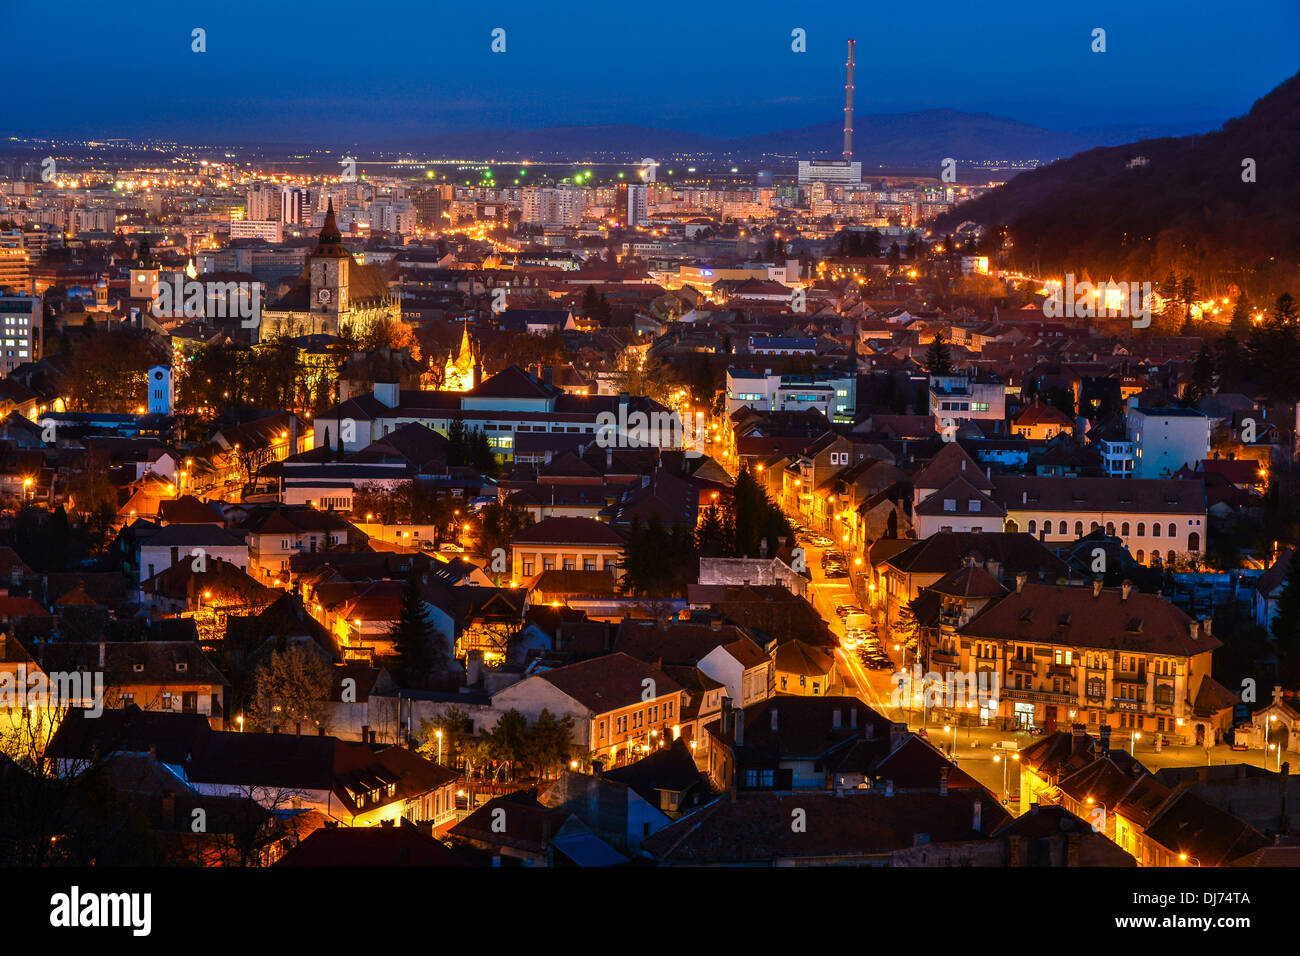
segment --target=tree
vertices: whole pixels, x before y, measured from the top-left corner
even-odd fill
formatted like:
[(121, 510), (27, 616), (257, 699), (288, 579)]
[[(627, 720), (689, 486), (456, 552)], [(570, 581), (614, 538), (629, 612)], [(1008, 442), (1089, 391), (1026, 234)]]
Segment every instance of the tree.
[(1193, 366), (1191, 379), (1186, 391), (1186, 400), (1189, 405), (1194, 405), (1203, 398), (1213, 395), (1218, 385), (1215, 357), (1208, 342), (1203, 341)]
[(569, 715), (557, 719), (548, 709), (543, 709), (534, 725), (529, 729), (526, 750), (528, 762), (537, 768), (540, 776), (545, 779), (547, 772), (557, 765), (563, 765), (569, 761), (572, 750), (572, 732), (575, 720)]
[(511, 499), (504, 502), (497, 501), (491, 502), (482, 509), (480, 516), (480, 545), (482, 552), (490, 561), (498, 549), (507, 556), (510, 552), (511, 542), (516, 535), (533, 523), (531, 515), (523, 508)]
[(324, 726), (327, 704), (333, 685), (333, 677), (323, 651), (312, 643), (298, 643), (274, 652), (266, 663), (257, 669), (255, 680), (255, 705), (250, 717), (256, 728), (268, 729), (274, 726), (293, 726), (299, 729), (305, 724)]
[(445, 664), (448, 656), (443, 641), (432, 626), (420, 587), (418, 575), (414, 572), (408, 575), (399, 618), (389, 626), (388, 636), (393, 643), (398, 659), (397, 674), (399, 683), (407, 687), (419, 687), (427, 683), (433, 669)]
[(500, 716), (489, 736), (492, 758), (502, 761), (506, 764), (508, 777), (513, 779), (515, 766), (528, 759), (530, 745), (527, 721), (523, 714), (514, 708)]
[(441, 754), (441, 764), (454, 766), (466, 746), (473, 738), (473, 720), (464, 709), (452, 706), (441, 712), (432, 720), (422, 719), (418, 749), (421, 754), (431, 760), (438, 761)]
[(937, 332), (926, 356), (926, 369), (930, 375), (950, 375), (953, 371), (953, 365), (951, 360), (950, 351), (942, 332)]

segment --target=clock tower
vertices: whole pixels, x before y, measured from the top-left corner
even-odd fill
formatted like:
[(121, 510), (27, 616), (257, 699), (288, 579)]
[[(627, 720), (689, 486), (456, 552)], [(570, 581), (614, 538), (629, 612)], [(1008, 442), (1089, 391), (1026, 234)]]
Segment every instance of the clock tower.
[(349, 296), (351, 256), (343, 245), (341, 233), (338, 229), (331, 199), (328, 206), (325, 221), (319, 236), (318, 246), (310, 256), (309, 275), (309, 309), (313, 317), (313, 330), (336, 335), (339, 328), (339, 315), (350, 310)]

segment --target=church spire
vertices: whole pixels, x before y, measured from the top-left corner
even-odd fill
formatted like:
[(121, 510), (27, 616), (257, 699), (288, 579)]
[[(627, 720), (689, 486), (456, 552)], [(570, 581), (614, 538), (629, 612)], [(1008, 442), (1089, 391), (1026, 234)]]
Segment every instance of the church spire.
[(348, 254), (342, 244), (342, 235), (337, 224), (331, 196), (328, 202), (326, 217), (318, 239), (318, 245), (314, 255), (341, 256)]

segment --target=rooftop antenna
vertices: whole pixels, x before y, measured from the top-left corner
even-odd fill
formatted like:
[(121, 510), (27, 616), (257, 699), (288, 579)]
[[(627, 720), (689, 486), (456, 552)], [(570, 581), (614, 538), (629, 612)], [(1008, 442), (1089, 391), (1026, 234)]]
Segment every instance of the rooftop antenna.
[(852, 148), (854, 117), (854, 93), (855, 39), (849, 39), (846, 69), (846, 76), (844, 120), (843, 160), (846, 164), (851, 162), (853, 153)]

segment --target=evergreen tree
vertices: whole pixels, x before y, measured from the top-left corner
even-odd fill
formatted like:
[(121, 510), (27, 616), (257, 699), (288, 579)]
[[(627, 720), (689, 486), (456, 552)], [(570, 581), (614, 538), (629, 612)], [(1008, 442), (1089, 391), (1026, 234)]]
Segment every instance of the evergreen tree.
[(721, 512), (717, 505), (709, 505), (705, 510), (696, 533), (697, 550), (701, 557), (719, 557), (728, 556), (729, 546)]
[(1277, 613), (1270, 626), (1273, 637), (1277, 642), (1279, 651), (1289, 663), (1288, 669), (1293, 675), (1300, 671), (1300, 560), (1292, 550), (1284, 586), (1278, 600)]
[(446, 656), (441, 639), (434, 630), (428, 616), (416, 573), (412, 572), (408, 577), (398, 620), (390, 626), (388, 634), (394, 645), (398, 658), (398, 678), (404, 687), (419, 687), (426, 683), (435, 666), (445, 663)]
[(1193, 365), (1192, 378), (1187, 388), (1185, 397), (1189, 405), (1194, 405), (1203, 398), (1214, 394), (1218, 384), (1215, 360), (1214, 355), (1207, 342), (1203, 342)]
[(949, 348), (942, 332), (936, 332), (934, 339), (926, 356), (926, 368), (930, 375), (949, 375), (954, 371)]

